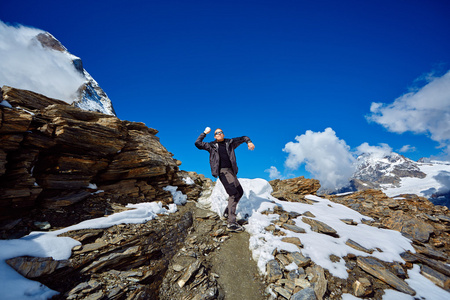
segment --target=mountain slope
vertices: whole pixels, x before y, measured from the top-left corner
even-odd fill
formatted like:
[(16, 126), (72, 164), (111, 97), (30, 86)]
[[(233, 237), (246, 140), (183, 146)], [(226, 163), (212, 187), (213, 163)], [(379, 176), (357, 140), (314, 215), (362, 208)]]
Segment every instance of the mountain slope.
[(36, 38), (44, 48), (48, 48), (57, 51), (59, 51), (66, 54), (68, 59), (70, 59), (78, 73), (81, 74), (85, 81), (79, 88), (73, 103), (75, 106), (85, 110), (101, 112), (102, 113), (112, 115), (116, 115), (110, 99), (88, 72), (83, 67), (82, 59), (71, 54), (54, 36), (47, 32), (36, 35)]
[(402, 194), (415, 194), (430, 199), (436, 204), (448, 205), (450, 181), (450, 162), (430, 161), (421, 160), (416, 162), (396, 153), (392, 152), (387, 155), (364, 154), (358, 157), (357, 162), (357, 171), (353, 174), (352, 183), (355, 189), (362, 190), (370, 188), (382, 189), (387, 195), (391, 197)]
[(51, 34), (42, 30), (19, 25), (15, 26), (5, 24), (0, 21), (0, 87), (7, 86), (30, 91), (44, 95), (50, 98), (57, 99), (86, 110), (99, 112), (110, 115), (116, 115), (110, 99), (88, 72), (84, 69), (82, 61), (79, 57), (71, 54), (66, 47)]

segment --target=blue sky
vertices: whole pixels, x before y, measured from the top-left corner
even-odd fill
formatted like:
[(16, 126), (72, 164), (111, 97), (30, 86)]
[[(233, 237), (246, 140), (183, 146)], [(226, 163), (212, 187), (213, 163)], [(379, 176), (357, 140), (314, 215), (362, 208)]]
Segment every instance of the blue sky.
[[(429, 124), (415, 130), (393, 130), (392, 120), (367, 121), (373, 102), (389, 105), (410, 91), (419, 91), (429, 83), (431, 74), (436, 78), (442, 78), (450, 69), (450, 3), (446, 1), (231, 1), (78, 1), (68, 4), (64, 1), (16, 1), (0, 1), (0, 20), (9, 24), (22, 24), (50, 32), (72, 53), (83, 60), (84, 66), (111, 98), (119, 119), (142, 122), (160, 131), (158, 135), (163, 145), (183, 163), (181, 168), (210, 176), (207, 153), (195, 148), (194, 141), (206, 126), (222, 128), (227, 137), (248, 135), (257, 147), (252, 153), (244, 145), (237, 149), (239, 177), (269, 179), (267, 169), (273, 166), (285, 177), (304, 175), (310, 177), (302, 163), (295, 169), (284, 167), (288, 154), (283, 150), (287, 144), (308, 131), (319, 133), (331, 128), (339, 141), (344, 142), (351, 153), (364, 143), (374, 146), (387, 143), (395, 152), (408, 144), (416, 150), (401, 154), (413, 159), (441, 155), (450, 142), (448, 133), (437, 138)], [(400, 112), (392, 108), (394, 115)], [(214, 138), (210, 134), (205, 141)]]

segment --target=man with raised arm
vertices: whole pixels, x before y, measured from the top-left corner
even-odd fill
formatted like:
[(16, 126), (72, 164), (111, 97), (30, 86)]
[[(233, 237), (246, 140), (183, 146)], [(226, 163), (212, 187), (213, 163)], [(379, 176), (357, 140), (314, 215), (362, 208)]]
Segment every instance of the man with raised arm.
[(243, 194), (243, 190), (237, 178), (238, 169), (234, 149), (246, 141), (249, 150), (254, 150), (255, 147), (249, 137), (245, 136), (229, 139), (225, 139), (225, 136), (223, 132), (220, 128), (216, 129), (214, 134), (215, 140), (211, 142), (203, 142), (203, 140), (211, 130), (208, 126), (203, 133), (202, 132), (195, 142), (195, 146), (199, 149), (208, 151), (210, 154), (210, 163), (212, 175), (219, 178), (229, 196), (228, 201), (228, 206), (223, 214), (227, 219), (228, 223), (227, 228), (228, 231), (240, 232), (245, 230), (243, 227), (236, 222), (236, 209), (239, 201)]

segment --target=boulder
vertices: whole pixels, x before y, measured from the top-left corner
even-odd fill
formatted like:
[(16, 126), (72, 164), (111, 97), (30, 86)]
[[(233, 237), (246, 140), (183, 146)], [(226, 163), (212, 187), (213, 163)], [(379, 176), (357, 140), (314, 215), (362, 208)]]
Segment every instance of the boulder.
[(312, 287), (308, 287), (306, 288), (301, 290), (293, 295), (292, 296), (290, 299), (291, 300), (316, 300), (317, 298), (314, 290)]
[(318, 180), (312, 179), (306, 179), (302, 176), (297, 178), (282, 180), (277, 179), (269, 182), (273, 189), (272, 195), (276, 198), (287, 201), (296, 202), (303, 201), (305, 195), (314, 194), (320, 189), (320, 184)]
[(35, 278), (46, 275), (52, 274), (56, 270), (70, 265), (69, 261), (57, 261), (50, 257), (30, 257), (26, 256), (24, 257), (18, 257), (6, 260), (7, 264), (11, 266), (14, 269), (20, 274), (27, 278)]
[(283, 277), (283, 273), (282, 273), (280, 265), (277, 260), (271, 260), (266, 264), (267, 280), (269, 282), (275, 282)]
[(327, 234), (333, 236), (337, 236), (337, 231), (330, 226), (326, 224), (323, 222), (313, 219), (305, 217), (303, 217), (302, 220), (305, 223), (310, 225), (311, 226), (311, 230), (315, 232)]
[(404, 293), (414, 296), (416, 293), (406, 282), (396, 276), (387, 269), (382, 263), (382, 262), (372, 257), (357, 257), (357, 263), (359, 267), (371, 275), (377, 278), (391, 286), (397, 290)]
[(383, 220), (382, 224), (387, 227), (391, 229), (399, 231), (405, 236), (414, 240), (416, 240), (422, 243), (426, 243), (429, 239), (435, 228), (426, 222), (419, 219), (413, 216), (408, 215), (401, 211), (395, 211), (390, 213), (390, 217)]
[(364, 297), (370, 295), (373, 291), (371, 283), (367, 278), (362, 277), (355, 281), (352, 285), (353, 290), (356, 297)]

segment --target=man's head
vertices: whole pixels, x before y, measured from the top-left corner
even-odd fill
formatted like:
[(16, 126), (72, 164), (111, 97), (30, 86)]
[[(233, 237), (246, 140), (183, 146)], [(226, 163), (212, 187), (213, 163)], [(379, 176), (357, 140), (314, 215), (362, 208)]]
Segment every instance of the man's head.
[(215, 131), (214, 138), (215, 136), (216, 141), (220, 142), (224, 140), (224, 134), (222, 130), (223, 129), (217, 128)]

